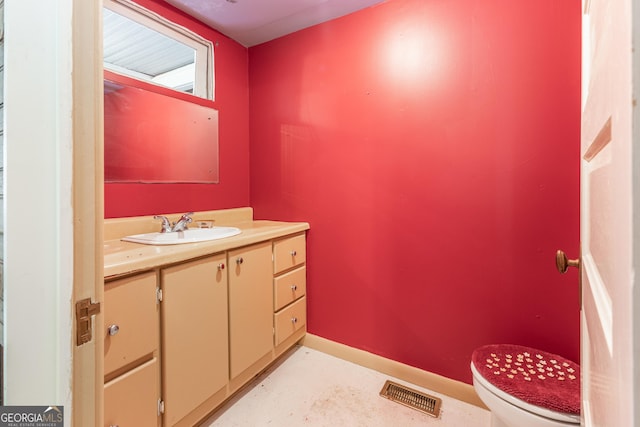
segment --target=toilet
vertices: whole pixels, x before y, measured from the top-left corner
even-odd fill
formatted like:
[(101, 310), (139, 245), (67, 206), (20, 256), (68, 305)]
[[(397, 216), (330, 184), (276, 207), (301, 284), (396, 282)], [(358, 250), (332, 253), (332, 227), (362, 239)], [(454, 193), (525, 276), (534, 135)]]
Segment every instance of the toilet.
[(560, 356), (531, 348), (517, 345), (500, 344), (483, 346), (473, 352), (471, 366), (474, 387), (478, 395), (492, 413), (492, 427), (566, 427), (580, 425), (580, 373), (578, 364)]

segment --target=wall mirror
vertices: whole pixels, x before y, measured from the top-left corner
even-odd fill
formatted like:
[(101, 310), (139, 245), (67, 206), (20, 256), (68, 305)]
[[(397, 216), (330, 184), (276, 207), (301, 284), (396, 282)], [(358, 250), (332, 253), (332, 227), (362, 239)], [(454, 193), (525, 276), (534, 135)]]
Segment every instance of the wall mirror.
[(212, 108), (161, 93), (144, 89), (105, 77), (104, 86), (104, 138), (105, 182), (152, 183), (175, 183), (179, 182), (200, 183), (219, 183), (218, 160), (218, 112)]

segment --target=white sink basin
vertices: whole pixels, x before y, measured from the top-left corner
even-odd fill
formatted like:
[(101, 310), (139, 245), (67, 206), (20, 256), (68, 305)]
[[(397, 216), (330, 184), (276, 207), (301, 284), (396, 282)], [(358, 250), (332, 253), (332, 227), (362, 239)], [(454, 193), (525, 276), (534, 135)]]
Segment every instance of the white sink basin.
[(169, 245), (191, 243), (215, 240), (233, 236), (241, 233), (241, 229), (234, 227), (230, 227), (216, 226), (211, 228), (194, 228), (176, 232), (169, 232), (163, 233), (157, 232), (133, 235), (127, 236), (121, 239), (125, 241), (153, 245)]

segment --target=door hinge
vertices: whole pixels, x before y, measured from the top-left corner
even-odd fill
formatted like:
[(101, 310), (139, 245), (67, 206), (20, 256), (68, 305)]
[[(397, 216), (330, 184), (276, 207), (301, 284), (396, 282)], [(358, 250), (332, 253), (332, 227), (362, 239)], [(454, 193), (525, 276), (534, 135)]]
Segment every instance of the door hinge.
[(158, 399), (158, 404), (157, 408), (158, 416), (160, 416), (165, 413), (164, 412), (165, 408), (164, 407), (164, 402), (162, 399)]
[(76, 302), (76, 325), (77, 347), (92, 340), (92, 316), (96, 315), (100, 312), (101, 304), (98, 302), (92, 303), (90, 297)]
[(159, 304), (163, 299), (163, 294), (162, 289), (158, 288), (156, 290), (156, 295), (157, 303)]

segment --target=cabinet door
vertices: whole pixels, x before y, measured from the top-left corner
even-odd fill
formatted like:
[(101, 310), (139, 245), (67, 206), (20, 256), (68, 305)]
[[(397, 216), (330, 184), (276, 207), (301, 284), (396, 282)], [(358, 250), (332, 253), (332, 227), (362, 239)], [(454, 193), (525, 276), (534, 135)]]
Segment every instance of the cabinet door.
[(105, 284), (104, 310), (104, 369), (105, 375), (134, 362), (150, 358), (153, 353), (158, 349), (159, 333), (158, 305), (156, 292), (157, 281), (155, 272), (149, 272), (112, 281)]
[(273, 349), (273, 325), (272, 256), (271, 241), (229, 252), (229, 281), (230, 355), (230, 365), (231, 379), (235, 377)]
[(153, 358), (147, 362), (105, 384), (104, 393), (104, 426), (131, 426), (148, 427), (157, 426), (159, 422), (158, 409), (159, 392), (158, 377), (159, 373), (157, 358)]
[(161, 284), (163, 291), (163, 300), (161, 306), (162, 332), (162, 384), (165, 407), (165, 426), (173, 425), (226, 385), (228, 378), (228, 337), (226, 256), (221, 254), (168, 268), (161, 270)]

